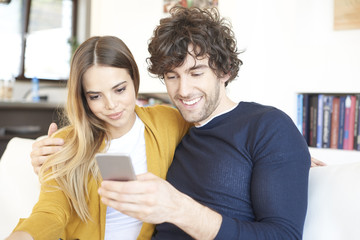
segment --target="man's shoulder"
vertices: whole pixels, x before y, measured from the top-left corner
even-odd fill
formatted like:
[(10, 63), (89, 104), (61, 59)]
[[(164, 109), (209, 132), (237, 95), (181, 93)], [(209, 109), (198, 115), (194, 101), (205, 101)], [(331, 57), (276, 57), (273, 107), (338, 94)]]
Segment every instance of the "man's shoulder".
[(286, 115), (284, 112), (277, 108), (272, 106), (260, 104), (255, 102), (241, 102), (239, 105), (239, 110), (241, 113), (242, 114), (249, 115), (255, 117), (277, 117)]
[(254, 129), (273, 128), (274, 130), (280, 128), (287, 128), (293, 126), (293, 122), (291, 118), (287, 114), (281, 110), (275, 107), (261, 104), (253, 102), (241, 102), (242, 106), (239, 106), (238, 115), (237, 119), (241, 122), (246, 123), (246, 126), (251, 127)]

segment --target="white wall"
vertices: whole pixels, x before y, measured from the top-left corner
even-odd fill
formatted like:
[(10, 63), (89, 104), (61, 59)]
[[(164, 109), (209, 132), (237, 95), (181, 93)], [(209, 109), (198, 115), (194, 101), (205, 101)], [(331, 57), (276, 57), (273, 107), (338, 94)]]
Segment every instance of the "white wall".
[[(231, 84), (229, 91), (230, 96), (236, 100), (254, 100), (261, 103), (273, 105), (285, 111), (295, 120), (296, 101), (295, 97), (297, 92), (360, 92), (360, 30), (333, 31), (333, 0), (276, 0), (272, 1), (262, 0), (251, 1), (241, 0), (226, 1), (222, 0), (221, 10), (223, 15), (230, 16), (239, 42), (239, 46), (248, 48), (242, 57), (244, 64), (240, 72), (238, 81)], [(233, 3), (236, 7), (232, 8)]]
[[(238, 42), (239, 49), (247, 49), (240, 57), (244, 63), (240, 71), (238, 79), (229, 85), (228, 93), (230, 97), (236, 101), (244, 100), (253, 101), (275, 106), (285, 111), (295, 120), (296, 100), (296, 92), (360, 92), (360, 30), (333, 31), (333, 0), (251, 0), (219, 0), (219, 12), (225, 17), (231, 20)], [(92, 0), (92, 7), (91, 35), (97, 35), (114, 34), (123, 39), (129, 46), (139, 64), (142, 80), (140, 91), (150, 92), (160, 90), (165, 91), (156, 79), (149, 78), (146, 69), (145, 59), (147, 55), (147, 40), (151, 37), (152, 31), (160, 18), (165, 16), (162, 12), (162, 6), (163, 0), (139, 0), (135, 1), (117, 0)]]
[[(219, 12), (225, 17), (231, 20), (238, 42), (239, 49), (247, 49), (240, 57), (245, 62), (240, 70), (238, 79), (229, 85), (228, 90), (229, 96), (236, 101), (242, 100), (259, 102), (264, 104), (273, 105), (285, 111), (295, 120), (296, 100), (296, 92), (360, 92), (360, 30), (333, 31), (333, 0), (250, 0), (219, 0)], [(145, 59), (148, 55), (147, 48), (147, 42), (151, 36), (154, 28), (162, 17), (166, 16), (162, 11), (163, 0), (138, 0), (134, 1), (122, 0), (91, 0), (91, 22), (90, 35), (117, 35), (129, 46), (139, 65), (141, 77), (140, 92), (165, 92), (165, 88), (158, 79), (151, 78), (147, 73)]]
[(91, 36), (98, 35), (114, 35), (120, 38), (125, 42), (132, 52), (139, 67), (141, 82), (139, 92), (165, 92), (166, 90), (164, 85), (156, 78), (149, 76), (147, 69), (146, 58), (148, 57), (147, 42), (150, 38), (155, 27), (163, 16), (162, 7), (163, 0), (138, 0), (134, 1), (122, 0), (92, 0), (92, 10), (91, 27), (90, 32)]

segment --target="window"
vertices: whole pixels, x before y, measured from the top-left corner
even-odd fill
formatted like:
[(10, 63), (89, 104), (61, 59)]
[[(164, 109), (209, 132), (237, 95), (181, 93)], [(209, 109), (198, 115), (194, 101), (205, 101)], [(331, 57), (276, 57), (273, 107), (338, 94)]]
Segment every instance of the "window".
[(64, 80), (68, 78), (70, 67), (70, 60), (72, 53), (72, 47), (76, 46), (76, 22), (77, 0), (12, 0), (7, 4), (0, 4), (0, 32), (4, 33), (0, 39), (0, 62), (1, 70), (0, 74), (9, 76), (13, 75), (20, 79), (30, 79), (37, 76), (39, 79), (54, 80)]

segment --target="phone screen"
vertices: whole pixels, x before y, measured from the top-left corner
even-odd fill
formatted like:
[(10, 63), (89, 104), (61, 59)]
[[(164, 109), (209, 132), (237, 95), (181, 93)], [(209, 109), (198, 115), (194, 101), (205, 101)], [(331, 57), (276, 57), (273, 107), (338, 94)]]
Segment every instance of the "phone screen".
[(127, 181), (136, 180), (136, 177), (132, 163), (131, 158), (129, 155), (119, 154), (114, 154), (100, 153), (95, 155), (95, 158), (99, 167), (102, 177), (104, 180)]

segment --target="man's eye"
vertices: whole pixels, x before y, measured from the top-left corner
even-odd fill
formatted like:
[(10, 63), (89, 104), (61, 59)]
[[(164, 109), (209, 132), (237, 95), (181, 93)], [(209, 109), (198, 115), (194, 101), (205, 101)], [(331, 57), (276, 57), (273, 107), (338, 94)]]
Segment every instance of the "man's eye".
[(195, 72), (191, 73), (191, 75), (195, 77), (203, 75), (203, 72)]
[(177, 77), (174, 75), (170, 75), (172, 76), (166, 76), (165, 79), (172, 80), (170, 79), (175, 79)]

